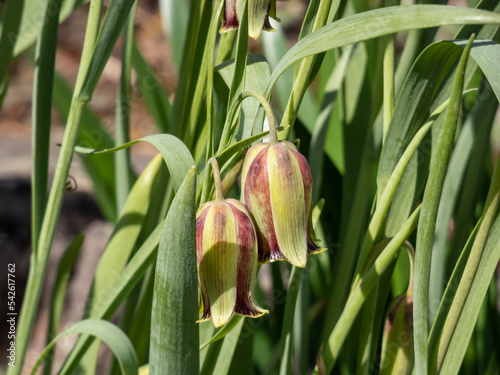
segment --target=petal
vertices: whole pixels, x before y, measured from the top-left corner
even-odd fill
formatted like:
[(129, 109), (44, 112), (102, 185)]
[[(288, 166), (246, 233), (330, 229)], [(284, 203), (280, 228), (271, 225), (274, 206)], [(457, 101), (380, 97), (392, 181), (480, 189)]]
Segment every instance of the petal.
[(237, 270), (237, 295), (235, 312), (241, 315), (257, 317), (268, 311), (262, 309), (252, 298), (255, 285), (255, 281), (257, 266), (257, 242), (256, 235), (253, 224), (245, 207), (239, 202), (229, 198), (227, 201), (230, 205), (237, 224), (237, 232), (239, 250), (239, 254)]
[[(241, 181), (242, 191), (244, 191), (247, 177), (249, 169), (258, 153), (270, 145), (267, 143), (258, 143), (250, 148), (246, 153), (244, 163), (242, 167), (241, 176)], [(245, 204), (245, 197), (243, 193), (240, 200)]]
[(279, 248), (275, 233), (269, 183), (268, 158), (268, 154), (270, 147), (265, 146), (257, 154), (249, 164), (243, 189), (244, 201), (255, 221), (258, 240), (258, 244), (259, 254), (258, 259), (260, 263), (285, 259)]
[(297, 160), (288, 147), (280, 144), (270, 146), (268, 159), (269, 171), (269, 181), (272, 211), (274, 226), (277, 242), (282, 253), (288, 260), (292, 264), (299, 267), (303, 267), (306, 265), (308, 244), (307, 245), (308, 227), (308, 221), (305, 200), (304, 184), (300, 167)]
[(200, 207), (197, 212), (196, 227), (196, 238), (197, 260), (199, 274), (198, 278), (201, 294), (203, 306), (203, 315), (200, 321), (203, 321), (209, 319), (211, 315), (210, 310), (210, 302), (208, 296), (208, 291), (205, 279), (199, 276), (203, 273), (200, 270), (200, 264), (203, 258), (203, 230), (205, 223), (207, 214), (209, 210), (208, 209), (214, 202), (208, 202)]
[(200, 280), (204, 280), (210, 304), (210, 310), (214, 325), (218, 327), (226, 323), (233, 314), (236, 301), (236, 288), (237, 276), (236, 274), (239, 251), (237, 241), (236, 225), (234, 216), (230, 207), (227, 203), (220, 202), (213, 204), (208, 211), (205, 221), (202, 240), (203, 256), (199, 266), (199, 272)]
[(270, 0), (250, 0), (248, 4), (249, 22), (249, 36), (254, 39), (257, 39), (260, 35), (266, 18), (269, 10)]
[(239, 28), (239, 22), (236, 9), (236, 0), (225, 0), (224, 12), (223, 23), (219, 32), (222, 33)]
[(309, 255), (318, 253), (326, 250), (326, 248), (319, 247), (313, 242), (318, 240), (315, 235), (312, 223), (312, 182), (313, 184), (312, 177), (309, 165), (305, 157), (297, 151), (297, 149), (293, 143), (286, 141), (282, 141), (279, 143), (289, 148), (292, 153), (296, 159), (299, 165), (301, 172), (303, 182), (304, 186), (305, 197), (304, 198), (307, 212), (308, 222), (308, 253)]

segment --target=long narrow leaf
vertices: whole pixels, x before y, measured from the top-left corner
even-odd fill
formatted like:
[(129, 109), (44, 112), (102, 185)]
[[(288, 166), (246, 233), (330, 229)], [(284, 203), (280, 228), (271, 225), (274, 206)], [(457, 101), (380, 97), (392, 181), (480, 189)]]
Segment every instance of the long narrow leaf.
[(411, 6), (390, 7), (366, 12), (345, 18), (326, 26), (304, 38), (288, 51), (274, 70), (267, 87), (266, 93), (269, 94), (276, 81), (286, 69), (294, 63), (308, 56), (357, 42), (405, 30), (456, 24), (500, 24), (500, 15), (485, 11), (449, 6), (415, 5)]
[[(61, 0), (51, 0), (47, 4), (44, 16), (44, 21), (40, 36), (37, 43), (35, 57), (37, 63), (35, 67), (33, 89), (32, 134), (32, 247), (36, 251), (38, 244), (39, 233), (42, 223), (47, 197), (50, 139), (52, 100), (52, 90), (54, 77), (56, 46)], [(0, 67), (0, 78), (2, 76)]]
[(422, 212), (417, 235), (415, 266), (414, 291), (414, 320), (415, 369), (417, 375), (428, 374), (428, 340), (429, 286), (431, 259), (431, 252), (434, 239), (435, 226), (444, 180), (453, 146), (460, 107), (464, 82), (464, 74), (473, 40), (472, 36), (460, 60), (455, 78), (454, 85), (443, 130), (434, 163), (431, 168), (422, 203)]
[(101, 154), (112, 153), (127, 148), (139, 142), (144, 141), (150, 143), (156, 147), (163, 157), (169, 169), (170, 175), (174, 183), (174, 187), (178, 189), (184, 179), (186, 172), (194, 163), (192, 156), (186, 146), (176, 137), (168, 134), (156, 134), (158, 135), (153, 135), (129, 142), (120, 146), (108, 149), (100, 150), (84, 147), (76, 147), (74, 151), (84, 154), (100, 155)]
[(448, 350), (442, 369), (442, 374), (457, 374), (469, 342), (480, 311), (481, 306), (500, 258), (500, 217), (497, 217), (489, 235), (487, 243), (468, 296), (465, 305)]
[[(124, 42), (122, 50), (121, 69), (115, 114), (116, 119), (115, 134), (115, 145), (120, 145), (129, 141), (130, 137), (130, 117), (131, 95), (131, 60), (135, 13), (137, 2), (132, 7), (124, 31)], [(117, 210), (119, 213), (124, 206), (131, 187), (133, 176), (131, 171), (130, 154), (130, 150), (126, 149), (116, 153), (115, 158), (116, 202)]]
[(116, 326), (110, 322), (96, 319), (89, 319), (80, 321), (76, 323), (56, 337), (45, 349), (35, 365), (31, 372), (32, 375), (36, 374), (37, 369), (43, 361), (54, 345), (56, 345), (58, 340), (71, 334), (78, 334), (80, 333), (95, 336), (106, 342), (116, 357), (123, 374), (129, 375), (138, 374), (138, 367), (137, 358), (131, 342), (125, 334)]
[(197, 374), (199, 367), (199, 346), (198, 327), (196, 323), (198, 316), (198, 310), (196, 252), (195, 204), (196, 180), (196, 170), (193, 166), (189, 171), (185, 179), (173, 201), (165, 221), (164, 227), (159, 246), (156, 266), (151, 327), (150, 352), (150, 370), (152, 374), (176, 373)]

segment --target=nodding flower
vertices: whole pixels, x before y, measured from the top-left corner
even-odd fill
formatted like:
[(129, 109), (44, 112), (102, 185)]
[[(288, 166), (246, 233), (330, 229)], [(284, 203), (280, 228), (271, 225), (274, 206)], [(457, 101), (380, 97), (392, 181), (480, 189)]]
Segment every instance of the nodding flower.
[(275, 120), (269, 105), (264, 103), (269, 121), (270, 141), (257, 144), (250, 148), (246, 154), (242, 169), (241, 188), (241, 200), (248, 209), (256, 225), (259, 253), (259, 262), (264, 263), (269, 261), (286, 260), (293, 265), (299, 267), (305, 267), (308, 255), (327, 250), (316, 245), (312, 222), (312, 177), (310, 168), (304, 156), (300, 154), (295, 146), (287, 141), (278, 142)]
[[(248, 0), (248, 28), (249, 36), (256, 40), (260, 35), (262, 30), (270, 31), (274, 31), (269, 21), (269, 17), (276, 19), (276, 0)], [(239, 28), (240, 20), (243, 12), (244, 0), (225, 0), (223, 24), (220, 30), (221, 33)]]
[(259, 245), (259, 262), (264, 263), (269, 261), (286, 260), (297, 267), (305, 267), (308, 255), (317, 253), (325, 250), (314, 243), (315, 238), (312, 226), (312, 178), (309, 166), (304, 156), (299, 153), (294, 145), (287, 141), (262, 143), (253, 146), (248, 152), (242, 170), (242, 200), (255, 220)]
[(203, 304), (203, 316), (200, 321), (212, 318), (213, 324), (217, 327), (224, 325), (234, 313), (245, 316), (258, 317), (269, 311), (260, 307), (254, 299), (254, 292), (258, 262), (257, 239), (253, 223), (245, 206), (240, 202), (234, 199), (223, 199), (219, 169), (216, 161), (213, 157), (210, 161), (213, 167), (216, 190), (215, 200), (205, 203), (198, 209), (196, 225), (197, 257), (199, 280)]

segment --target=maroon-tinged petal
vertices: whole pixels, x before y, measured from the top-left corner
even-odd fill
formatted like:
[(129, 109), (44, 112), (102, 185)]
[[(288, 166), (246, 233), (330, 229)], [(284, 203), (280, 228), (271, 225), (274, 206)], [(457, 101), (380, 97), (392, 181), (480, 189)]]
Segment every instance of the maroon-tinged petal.
[(327, 249), (316, 245), (313, 241), (317, 239), (316, 238), (312, 224), (312, 186), (313, 182), (312, 180), (312, 176), (309, 165), (306, 158), (301, 154), (297, 150), (294, 144), (287, 141), (283, 141), (279, 143), (287, 147), (292, 153), (296, 159), (299, 165), (303, 181), (305, 195), (304, 200), (307, 209), (308, 223), (308, 254), (310, 255), (318, 253), (326, 250)]
[(305, 195), (302, 177), (299, 165), (292, 152), (287, 146), (278, 143), (273, 145), (269, 149), (268, 163), (269, 167), (269, 180), (271, 203), (272, 208), (275, 234), (281, 252), (291, 264), (300, 267), (305, 267), (307, 259), (307, 215), (305, 201), (304, 199)]
[(205, 286), (205, 290), (210, 306), (210, 312), (213, 322), (216, 327), (223, 325), (229, 320), (233, 313), (236, 302), (236, 297), (237, 263), (239, 250), (237, 243), (236, 222), (229, 205), (222, 201), (214, 203), (208, 210), (203, 229), (202, 240), (202, 245), (203, 255), (201, 260), (198, 265), (199, 275), (202, 287)]
[(239, 25), (239, 20), (237, 14), (236, 4), (237, 0), (225, 0), (224, 11), (223, 23), (219, 32), (222, 33), (227, 32), (231, 30), (238, 29)]
[[(250, 148), (247, 152), (245, 158), (242, 168), (241, 173), (241, 180), (242, 192), (246, 183), (246, 179), (248, 175), (248, 171), (254, 160), (257, 155), (265, 148), (270, 145), (267, 143), (258, 143)], [(241, 197), (242, 204), (246, 205), (244, 192)]]
[(263, 147), (253, 159), (248, 167), (248, 171), (245, 180), (245, 185), (242, 187), (244, 196), (244, 201), (255, 220), (258, 242), (259, 254), (258, 258), (260, 263), (285, 259), (278, 245), (274, 228), (273, 214), (271, 205), (269, 179), (268, 156), (269, 147)]
[(238, 238), (238, 243), (240, 251), (238, 260), (237, 277), (237, 299), (235, 308), (235, 312), (241, 315), (256, 317), (260, 316), (268, 311), (263, 309), (252, 299), (255, 281), (257, 265), (257, 243), (255, 230), (247, 210), (240, 202), (233, 199), (228, 199), (227, 201), (231, 207), (237, 224)]
[[(202, 242), (203, 234), (203, 230), (207, 214), (209, 210), (209, 206), (205, 204), (205, 208), (201, 207), (198, 209), (196, 222), (196, 240), (197, 256), (197, 260), (198, 268), (203, 258), (203, 240)], [(211, 316), (210, 311), (210, 302), (208, 296), (208, 291), (206, 283), (204, 278), (198, 277), (199, 284), (202, 298), (203, 306), (203, 315), (200, 321), (208, 320)]]

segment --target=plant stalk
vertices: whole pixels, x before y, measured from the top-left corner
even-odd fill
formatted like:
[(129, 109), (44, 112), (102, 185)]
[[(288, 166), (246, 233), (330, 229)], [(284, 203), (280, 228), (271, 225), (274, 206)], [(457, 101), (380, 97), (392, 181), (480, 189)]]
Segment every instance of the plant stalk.
[(91, 2), (81, 61), (74, 93), (59, 157), (56, 168), (40, 232), (38, 248), (33, 250), (34, 255), (31, 259), (30, 269), (26, 286), (26, 292), (20, 313), (17, 332), (16, 349), (17, 360), (16, 367), (9, 367), (7, 374), (12, 375), (21, 374), (30, 337), (36, 316), (38, 304), (42, 289), (52, 245), (61, 207), (78, 132), (82, 111), (86, 103), (78, 100), (79, 93), (91, 59), (93, 50), (99, 29), (102, 6), (102, 0), (92, 0)]

